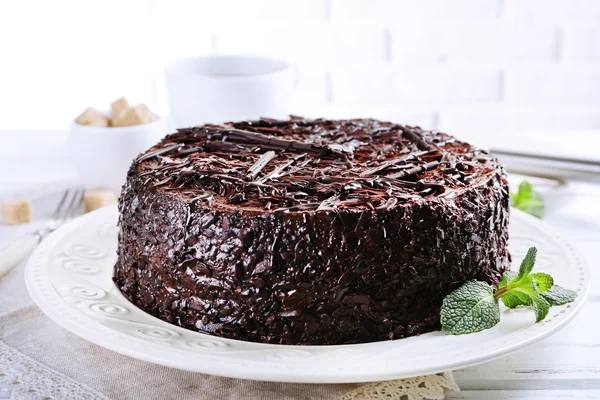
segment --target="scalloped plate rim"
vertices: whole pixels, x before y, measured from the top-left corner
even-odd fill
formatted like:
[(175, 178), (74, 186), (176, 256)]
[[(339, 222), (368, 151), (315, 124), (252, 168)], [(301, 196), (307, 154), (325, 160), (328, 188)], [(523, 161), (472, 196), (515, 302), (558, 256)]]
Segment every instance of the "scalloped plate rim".
[[(573, 256), (580, 260), (581, 283), (577, 300), (568, 307), (564, 306), (560, 307), (562, 315), (557, 322), (545, 324), (546, 328), (537, 333), (517, 342), (495, 349), (491, 352), (456, 360), (439, 360), (436, 364), (415, 368), (395, 368), (394, 364), (389, 370), (373, 372), (367, 369), (341, 372), (324, 369), (313, 372), (304, 368), (290, 366), (264, 371), (259, 368), (236, 367), (235, 358), (225, 358), (209, 354), (201, 354), (190, 351), (190, 355), (210, 362), (188, 363), (176, 358), (141, 351), (97, 334), (76, 321), (77, 315), (61, 312), (49, 299), (53, 297), (61, 297), (56, 289), (48, 290), (43, 287), (51, 282), (36, 280), (41, 272), (49, 268), (45, 262), (57, 244), (77, 229), (81, 229), (95, 221), (102, 220), (110, 221), (117, 213), (115, 205), (86, 214), (71, 221), (58, 229), (46, 238), (34, 252), (28, 262), (25, 274), (27, 288), (34, 301), (43, 312), (55, 322), (72, 333), (90, 342), (113, 351), (141, 360), (169, 367), (196, 372), (227, 377), (276, 382), (311, 383), (352, 383), (406, 378), (468, 367), (497, 359), (522, 348), (536, 343), (553, 334), (570, 322), (581, 309), (589, 294), (590, 284), (590, 272), (585, 259), (577, 249), (545, 223), (516, 209), (511, 210), (512, 216), (556, 239), (571, 250)], [(327, 350), (367, 349), (381, 346), (393, 350), (396, 345), (413, 341), (421, 341), (440, 336), (440, 331), (409, 338), (364, 344), (329, 346), (298, 346), (259, 344), (221, 338), (186, 330), (177, 326), (168, 324), (172, 329), (181, 330), (204, 339), (208, 338), (223, 342), (258, 347), (254, 352), (293, 351), (308, 351), (323, 352)], [(135, 309), (134, 311), (148, 315), (134, 306), (113, 286), (124, 304)], [(100, 325), (107, 328), (86, 314), (80, 313), (93, 326)], [(258, 361), (256, 365), (269, 365), (270, 359)], [(448, 342), (457, 337), (441, 334)], [(167, 323), (150, 316), (158, 325)], [(536, 328), (540, 324), (534, 324), (525, 329)], [(479, 334), (467, 335), (471, 338)]]

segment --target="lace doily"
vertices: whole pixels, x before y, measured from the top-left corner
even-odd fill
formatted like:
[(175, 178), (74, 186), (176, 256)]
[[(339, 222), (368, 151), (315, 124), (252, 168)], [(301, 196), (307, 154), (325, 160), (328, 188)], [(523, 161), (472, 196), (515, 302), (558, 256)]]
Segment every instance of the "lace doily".
[(460, 390), (454, 381), (451, 372), (437, 374), (404, 379), (388, 381), (368, 383), (343, 395), (339, 400), (425, 400), (432, 400), (445, 399), (445, 391), (458, 391)]
[(10, 347), (0, 341), (0, 399), (39, 400), (39, 399), (56, 400), (62, 399), (111, 400), (105, 396), (91, 388), (75, 381), (51, 369)]

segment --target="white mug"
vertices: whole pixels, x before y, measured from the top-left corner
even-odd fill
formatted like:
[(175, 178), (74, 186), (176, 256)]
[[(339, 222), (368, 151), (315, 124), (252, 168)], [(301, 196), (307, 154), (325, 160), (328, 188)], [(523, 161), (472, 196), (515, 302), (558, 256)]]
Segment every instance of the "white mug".
[(286, 118), (289, 114), (289, 104), (295, 83), (295, 75), (290, 63), (283, 60), (254, 56), (208, 56), (183, 59), (170, 62), (165, 68), (167, 95), (171, 116), (177, 127), (186, 127), (208, 123), (220, 123), (230, 121), (253, 119), (261, 117), (278, 118)]

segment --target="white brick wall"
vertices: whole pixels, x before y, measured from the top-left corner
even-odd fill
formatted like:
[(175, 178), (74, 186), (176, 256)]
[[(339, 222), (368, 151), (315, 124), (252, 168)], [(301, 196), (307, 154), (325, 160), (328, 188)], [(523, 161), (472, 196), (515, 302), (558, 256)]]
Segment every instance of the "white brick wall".
[(558, 23), (585, 22), (596, 23), (600, 17), (600, 7), (597, 0), (504, 0), (504, 14), (507, 20), (523, 20), (532, 21), (537, 20), (552, 21)]
[(435, 106), (441, 104), (452, 104), (461, 103), (466, 104), (495, 102), (501, 100), (500, 73), (495, 67), (459, 67), (447, 65), (441, 66), (416, 66), (401, 64), (376, 64), (350, 68), (342, 67), (332, 70), (332, 99), (334, 103), (343, 104), (417, 104), (424, 107)]
[(147, 5), (144, 0), (91, 2), (67, 1), (62, 6), (52, 2), (26, 0), (17, 2), (0, 2), (0, 110), (0, 129), (61, 129), (88, 104), (107, 109), (115, 95), (122, 92), (131, 93), (135, 99), (147, 99), (152, 97), (152, 75), (156, 70), (145, 68), (151, 63), (152, 43), (138, 39), (138, 32), (148, 32)]
[(600, 63), (598, 64), (567, 64), (553, 65), (537, 64), (507, 68), (505, 81), (506, 91), (506, 103), (511, 104), (563, 104), (568, 105), (587, 104), (600, 104)]
[(578, 27), (580, 26), (571, 26), (564, 34), (563, 45), (564, 43), (564, 50), (561, 55), (564, 60), (583, 62), (588, 61), (600, 61), (600, 28), (597, 24), (596, 26)]
[(276, 21), (256, 26), (247, 25), (242, 35), (239, 30), (232, 30), (228, 27), (222, 26), (215, 27), (216, 41), (216, 50), (220, 53), (252, 53), (274, 55), (288, 58), (307, 66), (325, 66), (353, 63), (357, 61), (357, 51), (363, 60), (383, 61), (385, 57), (384, 29), (375, 24), (367, 26), (357, 26), (353, 24), (333, 24), (329, 23), (288, 21), (287, 23)]
[(331, 0), (331, 18), (340, 20), (368, 18), (388, 23), (401, 24), (409, 21), (420, 20), (423, 24), (450, 19), (469, 19), (473, 20), (488, 19), (494, 19), (500, 16), (502, 0), (420, 0), (416, 2), (412, 0)]
[[(121, 94), (161, 105), (165, 103), (159, 71), (166, 60), (187, 56), (220, 53), (256, 53), (290, 58), (299, 70), (300, 78), (292, 112), (314, 116), (343, 117), (369, 116), (452, 131), (493, 133), (526, 129), (600, 129), (600, 0), (147, 0), (89, 0), (56, 0), (52, 2), (26, 0), (18, 2), (0, 2), (0, 37), (11, 39), (0, 41), (3, 62), (0, 66), (0, 106), (16, 111), (0, 116), (0, 128), (61, 128), (75, 111), (88, 104), (102, 105)], [(31, 109), (35, 108), (38, 118), (28, 118)]]
[(547, 24), (537, 24), (511, 23), (499, 20), (480, 21), (439, 20), (431, 30), (425, 29), (421, 23), (413, 21), (409, 23), (391, 27), (391, 46), (392, 60), (417, 60), (425, 63), (478, 61), (496, 64), (504, 63), (508, 64), (536, 60), (541, 60), (551, 62), (556, 59), (558, 43), (558, 31), (554, 26)]

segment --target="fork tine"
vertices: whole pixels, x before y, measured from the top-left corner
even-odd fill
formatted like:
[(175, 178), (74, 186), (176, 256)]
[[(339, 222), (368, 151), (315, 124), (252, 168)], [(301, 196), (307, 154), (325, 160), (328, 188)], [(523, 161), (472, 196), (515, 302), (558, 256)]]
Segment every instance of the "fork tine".
[(74, 209), (76, 209), (79, 203), (78, 202), (82, 197), (83, 191), (78, 188), (73, 189), (69, 189), (64, 204), (61, 206), (60, 211), (54, 220), (55, 223), (60, 225), (60, 224), (64, 223), (71, 214)]
[(71, 198), (70, 196), (70, 201), (67, 202), (68, 206), (62, 211), (61, 216), (61, 222), (64, 222), (72, 213), (77, 207), (82, 197), (83, 191), (78, 188), (76, 188), (73, 192)]
[(83, 198), (84, 190), (80, 187), (77, 191), (76, 196), (75, 194), (74, 202), (71, 206), (67, 217), (71, 217), (75, 215), (75, 214), (78, 210), (83, 202)]
[(51, 219), (54, 220), (58, 219), (59, 216), (64, 205), (65, 204), (70, 192), (70, 191), (69, 187), (64, 193), (53, 214), (52, 215)]

